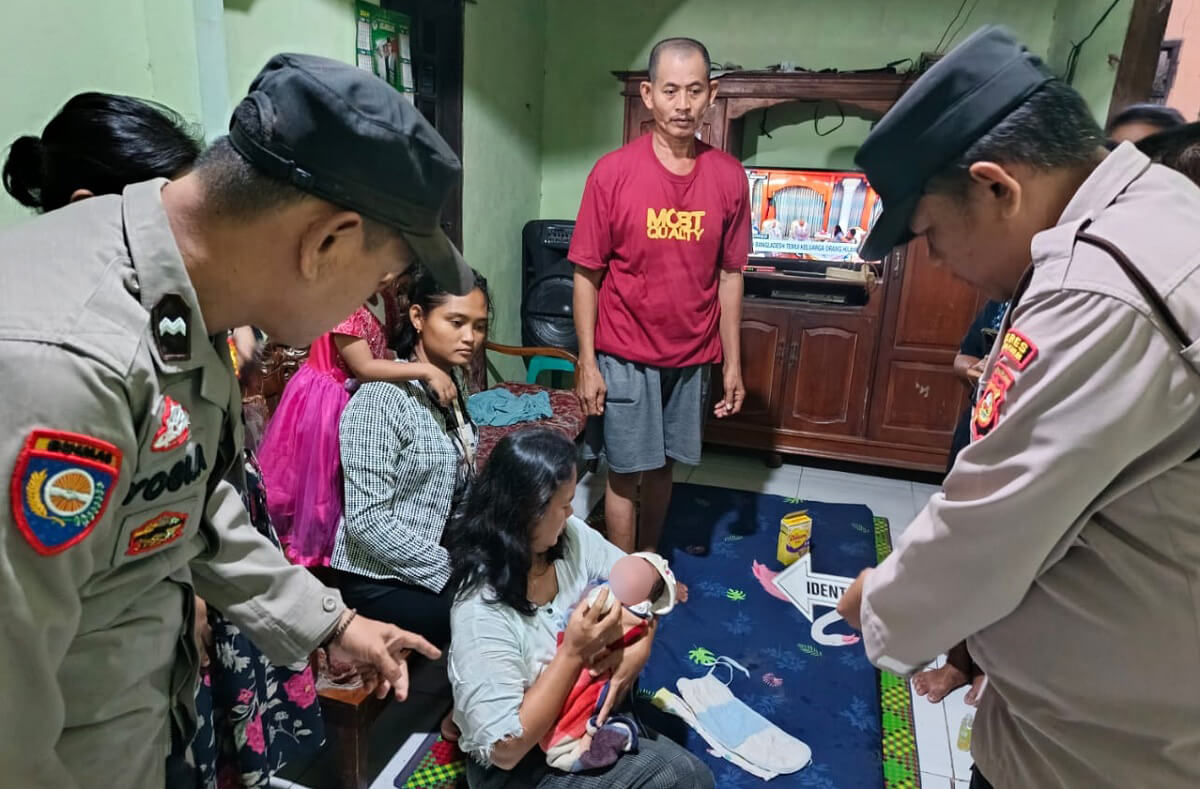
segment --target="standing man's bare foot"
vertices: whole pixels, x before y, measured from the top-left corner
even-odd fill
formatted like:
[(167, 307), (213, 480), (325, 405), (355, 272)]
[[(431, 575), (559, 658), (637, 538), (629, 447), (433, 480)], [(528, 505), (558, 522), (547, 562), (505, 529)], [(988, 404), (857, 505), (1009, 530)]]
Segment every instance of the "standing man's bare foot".
[(955, 667), (947, 664), (940, 668), (923, 671), (913, 677), (912, 683), (918, 695), (927, 697), (931, 703), (939, 703), (951, 692), (968, 684), (968, 677)]

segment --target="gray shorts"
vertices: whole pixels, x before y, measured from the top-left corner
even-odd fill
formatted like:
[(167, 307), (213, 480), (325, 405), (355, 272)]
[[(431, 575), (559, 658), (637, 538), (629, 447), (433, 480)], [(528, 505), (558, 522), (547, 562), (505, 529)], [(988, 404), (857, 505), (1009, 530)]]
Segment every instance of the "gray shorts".
[(584, 457), (590, 459), (598, 458), (603, 451), (610, 469), (618, 473), (634, 473), (662, 468), (669, 458), (691, 465), (699, 464), (701, 456), (702, 433), (708, 407), (710, 364), (679, 368), (661, 368), (629, 362), (606, 354), (597, 354), (597, 364), (607, 389), (603, 416), (589, 418), (585, 434)]

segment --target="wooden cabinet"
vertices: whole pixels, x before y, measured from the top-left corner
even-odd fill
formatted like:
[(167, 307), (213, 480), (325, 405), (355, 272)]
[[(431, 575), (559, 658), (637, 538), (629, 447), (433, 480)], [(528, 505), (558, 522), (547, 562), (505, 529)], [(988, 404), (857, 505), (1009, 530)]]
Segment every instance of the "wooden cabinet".
[[(967, 391), (951, 369), (960, 339), (982, 301), (972, 288), (927, 261), (922, 242), (914, 242), (915, 249), (898, 249), (888, 261), (885, 279), (875, 285), (865, 306), (840, 308), (798, 304), (772, 299), (748, 299), (744, 302), (741, 337), (742, 369), (746, 395), (742, 412), (733, 418), (709, 420), (705, 440), (718, 444), (936, 471), (943, 468), (956, 421), (966, 404)], [(721, 397), (719, 371), (715, 369), (713, 399)]]
[(792, 308), (782, 414), (779, 424), (782, 429), (810, 435), (861, 435), (865, 425), (868, 397), (868, 386), (876, 341), (875, 320), (856, 311), (809, 309), (798, 310)]
[[(870, 304), (864, 308), (798, 308), (796, 304), (770, 299), (748, 299), (744, 302), (741, 336), (742, 370), (746, 396), (741, 413), (729, 419), (710, 420), (705, 438), (718, 443), (777, 451), (811, 450), (806, 440), (861, 436), (865, 432), (870, 377), (875, 359), (877, 317)], [(721, 396), (719, 370), (714, 370), (714, 400)], [(816, 454), (838, 455), (826, 450)]]
[(889, 288), (882, 341), (876, 364), (877, 386), (873, 394), (868, 436), (875, 440), (944, 450), (949, 446), (958, 417), (967, 404), (968, 391), (951, 367), (961, 340), (983, 300), (973, 288), (929, 261), (927, 246), (921, 238), (894, 252), (890, 274), (895, 287)]
[[(944, 470), (954, 426), (966, 403), (967, 390), (953, 374), (952, 363), (961, 339), (983, 301), (972, 288), (930, 262), (924, 242), (918, 240), (893, 251), (884, 262), (881, 276), (860, 292), (850, 307), (747, 296), (742, 308), (741, 350), (746, 397), (741, 415), (708, 422), (705, 440), (725, 445), (935, 471)], [(908, 76), (885, 73), (843, 74), (739, 72), (721, 77), (718, 96), (702, 120), (700, 137), (736, 156), (746, 113), (792, 101), (836, 100), (847, 112), (881, 116), (912, 82)], [(624, 83), (626, 141), (649, 131), (653, 122), (641, 99), (639, 87), (645, 72), (620, 72), (615, 75)], [(721, 397), (720, 369), (713, 378), (713, 398)]]
[[(742, 372), (746, 393), (741, 412), (731, 420), (737, 424), (751, 424), (771, 428), (777, 423), (779, 416), (779, 401), (784, 379), (785, 359), (789, 336), (789, 311), (747, 303), (744, 307), (741, 331)], [(718, 399), (720, 395), (719, 368), (714, 371), (713, 388)]]

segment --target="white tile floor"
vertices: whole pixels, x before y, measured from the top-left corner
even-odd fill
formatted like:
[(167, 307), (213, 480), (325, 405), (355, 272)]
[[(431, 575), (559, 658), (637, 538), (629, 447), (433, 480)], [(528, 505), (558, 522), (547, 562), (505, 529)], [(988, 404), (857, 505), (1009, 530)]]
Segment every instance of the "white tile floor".
[[(761, 456), (706, 447), (701, 466), (692, 467), (676, 464), (674, 477), (677, 482), (724, 487), (827, 502), (866, 504), (875, 515), (888, 518), (894, 541), (939, 488), (935, 485), (892, 478), (805, 466), (790, 461), (777, 469), (767, 468)], [(961, 688), (937, 706), (914, 696), (914, 715), (923, 789), (966, 789), (970, 776), (971, 756), (955, 746), (962, 719), (970, 709), (963, 701), (966, 690)], [(603, 470), (580, 479), (574, 503), (575, 514), (585, 518), (603, 493), (604, 475)]]

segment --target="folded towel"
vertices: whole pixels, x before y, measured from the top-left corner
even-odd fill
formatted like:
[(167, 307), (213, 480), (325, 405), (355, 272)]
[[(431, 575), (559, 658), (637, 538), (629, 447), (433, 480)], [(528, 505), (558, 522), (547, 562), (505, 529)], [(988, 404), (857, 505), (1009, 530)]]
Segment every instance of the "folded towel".
[(470, 416), (476, 424), (503, 427), (553, 416), (548, 393), (543, 391), (531, 394), (516, 395), (504, 388), (492, 388), (469, 397), (467, 405)]

